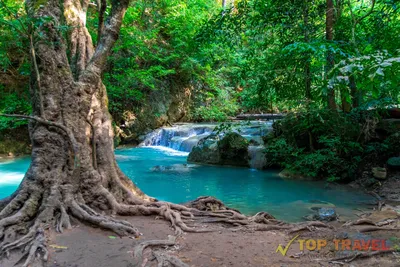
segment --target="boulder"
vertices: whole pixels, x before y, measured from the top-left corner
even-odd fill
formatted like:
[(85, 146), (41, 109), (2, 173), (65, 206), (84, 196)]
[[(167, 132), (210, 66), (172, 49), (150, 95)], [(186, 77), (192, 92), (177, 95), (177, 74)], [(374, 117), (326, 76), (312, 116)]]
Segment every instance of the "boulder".
[(218, 165), (220, 162), (220, 154), (218, 150), (217, 144), (218, 140), (219, 139), (217, 135), (211, 135), (209, 136), (204, 138), (200, 140), (198, 144), (193, 148), (188, 157), (188, 162), (207, 164), (213, 164)]
[(248, 167), (249, 165), (248, 158), (248, 149), (249, 143), (247, 139), (237, 133), (232, 132), (225, 135), (222, 140), (217, 143), (218, 150), (220, 154), (221, 160), (221, 165), (243, 166)]
[(315, 214), (310, 214), (304, 217), (305, 219), (309, 221), (313, 221), (315, 220), (327, 222), (336, 220), (338, 217), (336, 211), (337, 210), (333, 207), (324, 207), (314, 208), (313, 206), (312, 210), (316, 212)]
[(337, 217), (336, 210), (333, 208), (321, 208), (318, 210), (318, 214), (316, 216), (317, 220), (324, 221), (333, 221), (337, 219)]
[(373, 169), (372, 167), (372, 172), (374, 177), (377, 179), (383, 180), (387, 178), (387, 172), (385, 168), (375, 167)]
[(204, 164), (221, 165), (238, 166), (249, 167), (249, 162), (248, 149), (249, 143), (246, 138), (242, 137), (239, 133), (230, 132), (225, 135), (221, 140), (218, 135), (211, 135), (200, 140), (198, 144), (194, 147), (188, 157), (188, 162), (199, 163)]

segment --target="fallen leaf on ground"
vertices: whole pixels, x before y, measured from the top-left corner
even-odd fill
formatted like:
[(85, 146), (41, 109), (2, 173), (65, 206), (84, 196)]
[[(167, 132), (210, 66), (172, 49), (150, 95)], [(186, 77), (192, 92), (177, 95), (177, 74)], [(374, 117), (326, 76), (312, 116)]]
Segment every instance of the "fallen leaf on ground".
[(50, 247), (57, 249), (67, 249), (69, 248), (65, 246), (61, 246), (53, 244), (54, 245), (50, 245)]

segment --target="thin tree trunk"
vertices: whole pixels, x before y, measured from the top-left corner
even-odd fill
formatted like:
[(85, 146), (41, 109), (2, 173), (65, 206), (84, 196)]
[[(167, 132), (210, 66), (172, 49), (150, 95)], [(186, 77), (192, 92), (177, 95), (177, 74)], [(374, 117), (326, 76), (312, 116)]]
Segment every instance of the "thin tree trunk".
[(362, 92), (361, 92), (357, 89), (356, 80), (353, 74), (349, 78), (349, 85), (351, 93), (352, 99), (352, 107), (355, 108), (359, 107), (362, 102)]
[(348, 95), (348, 90), (344, 88), (341, 88), (340, 92), (341, 96), (342, 110), (344, 112), (350, 112), (351, 110), (351, 102), (347, 99), (349, 99)]
[[(311, 61), (309, 53), (308, 52), (305, 56), (305, 64), (304, 68), (305, 82), (305, 96), (307, 101), (311, 101), (312, 97), (311, 92), (311, 65), (310, 61)], [(305, 2), (303, 17), (304, 23), (304, 29), (305, 43), (309, 43), (310, 42), (309, 37), (309, 4), (307, 0)]]
[[(352, 22), (350, 43), (351, 43), (354, 49), (356, 56), (359, 57), (360, 55), (360, 51), (359, 51), (356, 39), (356, 29), (358, 24), (360, 23), (374, 12), (374, 10), (376, 2), (375, 0), (371, 0), (371, 7), (368, 12), (364, 14), (364, 15), (357, 19), (354, 13), (352, 8), (352, 4), (350, 0), (347, 1), (349, 8)], [(353, 108), (358, 107), (362, 104), (363, 100), (363, 95), (362, 91), (357, 88), (356, 81), (356, 77), (352, 74), (349, 79), (350, 79), (350, 87), (353, 104)]]
[[(327, 42), (332, 42), (334, 39), (333, 28), (334, 30), (334, 5), (333, 0), (327, 0), (326, 21), (326, 38)], [(336, 110), (335, 90), (332, 88), (328, 87), (327, 98), (327, 102), (328, 108), (333, 109), (331, 110)], [(327, 56), (327, 60), (325, 74), (327, 76), (332, 69), (334, 65), (334, 57), (333, 53), (329, 50), (328, 49)]]

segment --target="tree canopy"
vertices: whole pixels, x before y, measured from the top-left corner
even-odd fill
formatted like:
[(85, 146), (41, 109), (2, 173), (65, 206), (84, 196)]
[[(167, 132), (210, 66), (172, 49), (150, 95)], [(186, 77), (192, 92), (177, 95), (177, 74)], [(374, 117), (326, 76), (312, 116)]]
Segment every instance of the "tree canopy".
[[(336, 107), (346, 111), (359, 106), (395, 103), (399, 101), (399, 59), (400, 27), (399, 2), (395, 0), (375, 1), (354, 1), (342, 0), (334, 1), (332, 22), (328, 25), (329, 1), (310, 0), (306, 1), (224, 1), (206, 0), (163, 0), (153, 1), (140, 0), (132, 2), (127, 12), (119, 39), (109, 59), (104, 81), (110, 97), (110, 110), (116, 121), (120, 120), (126, 110), (139, 110), (146, 102), (149, 92), (168, 90), (172, 82), (192, 90), (190, 118), (197, 120), (223, 120), (237, 112), (268, 111), (282, 111), (303, 106), (308, 102), (320, 107), (327, 106), (329, 92), (333, 90)], [(3, 1), (1, 2), (0, 45), (0, 65), (2, 69), (0, 111), (8, 113), (30, 113), (27, 86), (27, 76), (29, 72), (29, 41), (21, 22), (27, 24), (23, 1)], [(88, 27), (93, 39), (97, 40), (98, 13), (94, 4), (89, 10)], [(10, 127), (15, 124), (2, 119), (2, 127)], [(40, 21), (28, 22), (35, 28)], [(17, 75), (19, 82), (9, 83)], [(327, 38), (328, 31), (332, 31), (332, 38)]]

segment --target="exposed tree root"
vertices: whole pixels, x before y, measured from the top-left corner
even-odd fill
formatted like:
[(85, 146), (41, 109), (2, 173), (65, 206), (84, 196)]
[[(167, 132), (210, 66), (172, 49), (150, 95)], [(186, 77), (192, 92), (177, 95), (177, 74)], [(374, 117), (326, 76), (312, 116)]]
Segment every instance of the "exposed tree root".
[(351, 221), (344, 224), (343, 223), (343, 227), (357, 226), (360, 225), (370, 225), (370, 226), (362, 228), (358, 230), (361, 233), (377, 231), (399, 231), (400, 229), (397, 227), (382, 227), (397, 222), (397, 220), (395, 219), (387, 219), (382, 221), (376, 222), (373, 221), (367, 218), (362, 218), (355, 221)]
[(158, 267), (162, 267), (167, 266), (169, 265), (165, 265), (168, 263), (174, 267), (189, 267), (189, 265), (188, 265), (175, 256), (166, 254), (166, 253), (158, 251), (153, 251), (153, 255), (154, 255), (158, 263)]
[(314, 231), (314, 229), (318, 227), (323, 228), (329, 228), (334, 229), (334, 227), (330, 225), (328, 225), (322, 222), (318, 221), (310, 221), (312, 222), (302, 223), (296, 224), (289, 232), (289, 233), (293, 233), (298, 232), (303, 230)]
[(342, 257), (335, 258), (329, 261), (331, 263), (337, 263), (341, 262), (344, 263), (348, 263), (353, 261), (358, 258), (366, 258), (375, 256), (385, 254), (396, 252), (396, 250), (391, 249), (389, 250), (382, 250), (370, 252), (358, 252), (352, 255), (350, 255)]
[(376, 224), (372, 221), (370, 219), (362, 218), (364, 219), (360, 219), (356, 221), (352, 221), (348, 222), (343, 225), (345, 227), (347, 227), (355, 225), (361, 225), (366, 224), (373, 225), (375, 226)]
[(360, 233), (370, 232), (377, 231), (399, 231), (400, 229), (398, 228), (393, 228), (383, 227), (375, 226), (377, 227), (371, 226), (373, 227), (367, 227), (359, 230)]
[(291, 229), (291, 226), (287, 226), (271, 225), (255, 224), (257, 225), (251, 225), (246, 227), (247, 229), (255, 231), (266, 231), (283, 230), (287, 230)]
[(143, 252), (147, 247), (164, 246), (171, 246), (175, 245), (176, 238), (174, 237), (170, 237), (169, 240), (153, 240), (141, 242), (141, 243), (135, 246), (134, 251), (134, 259), (133, 266), (142, 266), (144, 261), (143, 256)]
[[(19, 194), (0, 212), (0, 235), (4, 241), (0, 244), (0, 253), (8, 255), (11, 250), (27, 247), (29, 251), (26, 265), (34, 260), (38, 251), (42, 254), (44, 261), (47, 257), (43, 227), (53, 226), (59, 232), (71, 228), (70, 215), (82, 222), (86, 223), (112, 231), (121, 236), (131, 235), (138, 238), (141, 234), (131, 223), (102, 214), (88, 205), (83, 198), (73, 194), (72, 186), (67, 185), (53, 185), (48, 194), (37, 187), (35, 193), (31, 192)], [(134, 216), (135, 215), (153, 215), (161, 217), (170, 222), (175, 231), (176, 237), (186, 232), (200, 233), (221, 230), (221, 227), (203, 228), (203, 222), (229, 224), (234, 229), (239, 226), (246, 230), (259, 231), (286, 230), (290, 233), (307, 229), (312, 231), (311, 227), (330, 227), (320, 222), (311, 222), (299, 224), (287, 224), (276, 219), (268, 213), (260, 212), (253, 216), (248, 217), (235, 210), (227, 209), (222, 202), (211, 197), (202, 197), (200, 201), (195, 200), (197, 207), (204, 210), (200, 210), (190, 205), (186, 206), (163, 202), (151, 202), (137, 201), (137, 205), (121, 203), (110, 191), (101, 186), (93, 188), (92, 194), (96, 194), (108, 204), (109, 209), (113, 214)], [(136, 258), (142, 260), (140, 256), (145, 248), (149, 246), (166, 245), (173, 246), (175, 241), (150, 241), (141, 245), (135, 249)], [(161, 253), (155, 252), (154, 256), (163, 264), (167, 262), (174, 266), (187, 266), (175, 257)], [(31, 225), (28, 232), (17, 238), (6, 236), (6, 230), (15, 231), (14, 227), (22, 224), (27, 227)], [(214, 209), (210, 210), (210, 204), (204, 203), (216, 203), (211, 205)]]
[(39, 228), (36, 233), (36, 237), (33, 240), (27, 253), (27, 258), (24, 264), (23, 263), (23, 267), (27, 267), (28, 266), (34, 261), (37, 256), (37, 254), (41, 253), (43, 261), (47, 261), (48, 259), (48, 251), (46, 247), (46, 239), (44, 234), (44, 230), (41, 228)]
[[(143, 253), (145, 249), (150, 247), (165, 246), (172, 246), (176, 245), (176, 237), (170, 235), (168, 240), (155, 240), (145, 241), (135, 246), (134, 251), (134, 258), (132, 266), (145, 266), (149, 259), (148, 257), (143, 258)], [(152, 250), (152, 254), (157, 261), (159, 267), (167, 266), (180, 267), (188, 267), (188, 265), (184, 263), (178, 258), (174, 256), (161, 251)]]
[(391, 224), (394, 222), (396, 222), (397, 221), (393, 219), (389, 219), (382, 221), (376, 223), (371, 220), (366, 218), (364, 218), (354, 221), (347, 222), (342, 226), (347, 227), (355, 225), (362, 225), (364, 224), (371, 225), (379, 227)]

